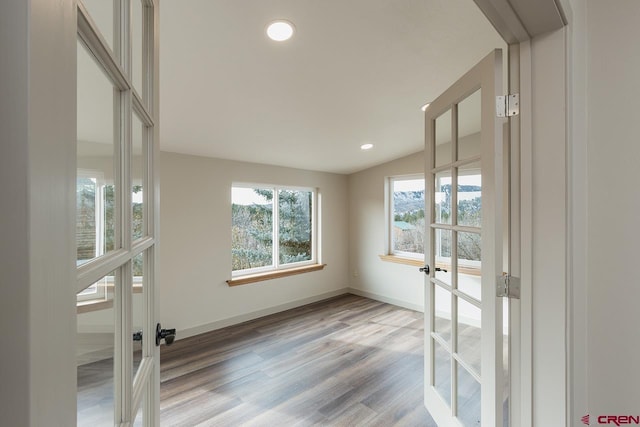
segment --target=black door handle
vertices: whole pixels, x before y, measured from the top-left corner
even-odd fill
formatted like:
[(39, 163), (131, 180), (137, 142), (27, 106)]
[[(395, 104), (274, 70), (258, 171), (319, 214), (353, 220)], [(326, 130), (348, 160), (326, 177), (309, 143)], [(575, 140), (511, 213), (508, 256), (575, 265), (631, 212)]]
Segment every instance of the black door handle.
[[(425, 274), (429, 274), (430, 272), (430, 267), (429, 265), (425, 265), (424, 267), (419, 268), (419, 271), (425, 273)], [(447, 270), (436, 266), (435, 271), (441, 271), (446, 273), (447, 271)]]
[(174, 342), (176, 335), (176, 329), (162, 329), (161, 325), (159, 322), (156, 327), (156, 346), (159, 346), (163, 338), (165, 341), (166, 345), (170, 345)]

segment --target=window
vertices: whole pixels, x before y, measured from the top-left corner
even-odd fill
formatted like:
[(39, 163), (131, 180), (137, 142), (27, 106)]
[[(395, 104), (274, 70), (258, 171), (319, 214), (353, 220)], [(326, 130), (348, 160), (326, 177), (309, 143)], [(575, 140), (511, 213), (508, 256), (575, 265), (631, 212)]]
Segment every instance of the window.
[(233, 276), (276, 270), (286, 269), (316, 263), (316, 191), (308, 188), (290, 188), (262, 185), (251, 185), (235, 184), (232, 188), (232, 270)]
[(389, 246), (388, 251), (390, 255), (412, 258), (422, 258), (424, 253), (425, 211), (425, 184), (423, 175), (413, 175), (415, 176), (395, 177), (389, 178), (389, 192), (388, 196), (389, 216)]
[[(100, 171), (79, 169), (77, 173), (76, 198), (76, 217), (77, 267), (113, 249), (113, 186), (105, 185), (103, 173)], [(77, 301), (105, 299), (106, 295), (106, 283), (102, 280), (91, 285), (77, 294)], [(108, 216), (111, 220), (108, 226), (106, 220)]]

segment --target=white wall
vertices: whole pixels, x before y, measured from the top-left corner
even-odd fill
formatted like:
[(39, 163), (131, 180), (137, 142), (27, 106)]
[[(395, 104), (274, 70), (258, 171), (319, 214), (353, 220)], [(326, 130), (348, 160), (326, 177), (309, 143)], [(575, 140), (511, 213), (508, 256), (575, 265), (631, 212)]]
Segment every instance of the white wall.
[(531, 124), (532, 130), (532, 156), (530, 160), (532, 169), (532, 243), (532, 259), (522, 262), (531, 264), (532, 278), (531, 286), (533, 311), (532, 337), (533, 383), (533, 422), (535, 426), (564, 426), (566, 419), (566, 370), (565, 333), (567, 261), (566, 257), (567, 231), (566, 222), (567, 204), (565, 71), (565, 29), (536, 37), (531, 42), (532, 78), (531, 82), (532, 98)]
[(640, 2), (633, 0), (618, 0), (614, 2), (586, 1), (587, 49), (588, 215), (588, 283), (587, 304), (588, 316), (587, 335), (588, 409), (592, 415), (640, 415), (640, 370), (637, 363), (640, 358), (640, 311), (637, 306), (640, 299), (640, 280), (637, 269), (640, 210), (640, 167), (640, 119), (640, 51), (637, 44), (640, 39)]
[[(160, 320), (164, 327), (178, 328), (178, 338), (220, 327), (345, 292), (349, 284), (348, 265), (347, 176), (317, 172), (162, 152), (160, 157), (161, 189), (160, 213), (161, 229), (159, 301), (160, 305)], [(229, 287), (225, 281), (231, 278), (231, 186), (233, 182), (243, 182), (318, 187), (321, 203), (321, 228), (322, 262), (327, 264), (325, 270), (233, 287)]]
[(380, 260), (379, 255), (386, 254), (385, 241), (386, 226), (385, 220), (384, 190), (386, 177), (415, 174), (423, 174), (425, 165), (423, 151), (415, 154), (399, 159), (350, 175), (348, 180), (349, 192), (349, 270), (351, 287), (358, 293), (417, 310), (423, 310), (424, 275), (414, 266), (393, 263)]

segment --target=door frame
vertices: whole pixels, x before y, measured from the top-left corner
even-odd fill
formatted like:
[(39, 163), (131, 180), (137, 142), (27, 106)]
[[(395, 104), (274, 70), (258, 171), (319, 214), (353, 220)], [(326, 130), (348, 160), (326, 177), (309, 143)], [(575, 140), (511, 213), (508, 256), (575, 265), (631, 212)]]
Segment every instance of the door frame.
[(76, 8), (74, 0), (10, 0), (0, 2), (0, 25), (3, 35), (0, 39), (0, 112), (0, 127), (2, 131), (0, 147), (0, 196), (4, 202), (0, 219), (0, 263), (2, 300), (0, 314), (0, 324), (5, 325), (0, 367), (3, 391), (0, 406), (3, 424), (19, 426), (76, 425), (75, 341), (76, 329), (75, 275), (75, 188), (76, 101)]

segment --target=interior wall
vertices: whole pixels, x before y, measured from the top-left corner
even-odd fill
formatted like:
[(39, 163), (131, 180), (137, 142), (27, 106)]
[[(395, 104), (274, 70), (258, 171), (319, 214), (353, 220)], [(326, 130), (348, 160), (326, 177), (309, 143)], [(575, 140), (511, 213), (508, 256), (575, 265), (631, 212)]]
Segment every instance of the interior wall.
[[(348, 259), (347, 176), (341, 175), (163, 152), (160, 157), (161, 196), (160, 201), (160, 216), (161, 228), (159, 300), (162, 326), (177, 329), (180, 338), (264, 315), (345, 292), (349, 284), (348, 272)], [(229, 287), (225, 281), (231, 278), (231, 187), (234, 182), (315, 187), (319, 189), (321, 216), (321, 262), (328, 265), (323, 270), (245, 285)]]
[(587, 264), (588, 286), (587, 301), (588, 317), (587, 334), (588, 410), (593, 415), (640, 415), (640, 370), (637, 365), (640, 346), (638, 327), (640, 323), (640, 289), (637, 271), (638, 237), (637, 227), (640, 209), (640, 198), (638, 194), (640, 147), (638, 142), (640, 109), (638, 102), (640, 98), (640, 55), (638, 51), (640, 3), (634, 0), (620, 0), (613, 3), (590, 0), (586, 2), (587, 32), (587, 124), (588, 146), (587, 160), (588, 170), (588, 259)]
[(535, 37), (531, 41), (531, 76), (532, 106), (531, 117), (532, 137), (531, 141), (532, 193), (532, 259), (528, 261), (532, 266), (532, 316), (533, 426), (565, 425), (566, 419), (566, 352), (565, 348), (567, 259), (566, 255), (567, 235), (567, 193), (566, 140), (565, 29)]
[[(0, 402), (0, 410), (3, 415), (3, 421), (11, 425), (29, 425), (30, 398), (29, 327), (30, 308), (29, 257), (29, 221), (27, 215), (29, 203), (28, 196), (28, 103), (27, 96), (29, 84), (28, 77), (28, 11), (26, 7), (21, 7), (18, 1), (0, 3), (0, 55), (3, 59), (0, 63), (0, 94), (0, 127), (2, 131), (0, 138), (0, 181), (6, 185), (0, 186), (0, 197), (9, 203), (3, 203), (0, 219), (0, 259), (2, 306), (0, 313), (0, 325), (12, 325), (3, 333), (5, 342), (12, 345), (3, 345), (0, 354), (0, 376), (2, 380), (2, 398)], [(11, 392), (5, 393), (5, 388)]]
[(349, 271), (351, 288), (357, 293), (412, 309), (423, 311), (424, 275), (414, 266), (382, 261), (378, 256), (386, 254), (385, 241), (386, 226), (385, 221), (385, 181), (386, 177), (416, 174), (424, 174), (424, 152), (419, 152), (348, 176), (349, 197)]

